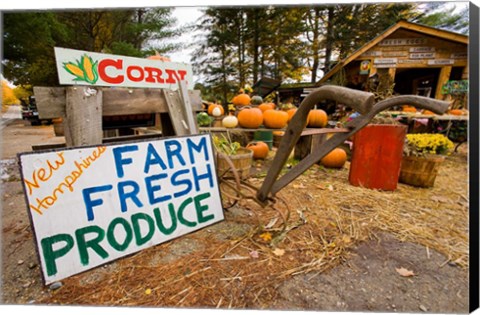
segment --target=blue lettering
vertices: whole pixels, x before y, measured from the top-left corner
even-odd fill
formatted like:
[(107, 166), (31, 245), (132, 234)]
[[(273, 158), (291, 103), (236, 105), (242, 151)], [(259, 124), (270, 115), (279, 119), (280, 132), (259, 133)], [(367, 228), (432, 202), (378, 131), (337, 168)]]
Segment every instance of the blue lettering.
[(183, 166), (187, 165), (181, 154), (181, 147), (182, 147), (179, 141), (175, 140), (168, 140), (170, 141), (165, 141), (165, 146), (168, 159), (169, 168), (174, 168), (174, 164), (173, 159), (174, 155), (178, 160), (182, 166)]
[(205, 161), (209, 161), (209, 158), (207, 146), (206, 137), (202, 137), (198, 145), (194, 143), (191, 139), (187, 139), (187, 145), (189, 154), (190, 162), (191, 164), (195, 164), (194, 152), (193, 151), (200, 153), (204, 152), (204, 155)]
[(149, 173), (150, 167), (152, 165), (154, 165), (158, 164), (164, 171), (167, 167), (164, 162), (151, 143), (148, 145), (146, 161), (144, 169), (144, 173)]
[(167, 177), (167, 174), (163, 173), (159, 174), (158, 174), (150, 176), (145, 178), (146, 189), (148, 194), (150, 205), (152, 205), (168, 200), (169, 200), (173, 197), (170, 195), (166, 195), (158, 197), (155, 197), (155, 192), (162, 190), (160, 185), (155, 185), (154, 186), (153, 181), (159, 180)]
[(200, 183), (199, 185), (200, 180), (207, 179), (208, 179), (210, 187), (211, 189), (213, 186), (213, 179), (212, 172), (210, 164), (207, 164), (207, 173), (202, 174), (198, 174), (197, 172), (197, 168), (195, 167), (192, 168), (195, 185), (195, 189), (197, 192), (200, 191)]
[(93, 207), (98, 206), (103, 204), (103, 199), (96, 199), (92, 200), (91, 198), (91, 194), (110, 190), (114, 187), (111, 185), (106, 185), (102, 186), (94, 187), (90, 188), (86, 188), (82, 190), (84, 201), (86, 208), (88, 222), (89, 221), (95, 220), (94, 219)]
[[(135, 204), (138, 208), (143, 207), (143, 205), (137, 196), (140, 190), (139, 186), (136, 182), (132, 181), (124, 181), (126, 182), (122, 182), (118, 183), (118, 192), (121, 206), (121, 210), (122, 212), (126, 212), (128, 208), (127, 205), (127, 199), (131, 199)], [(126, 187), (132, 187), (132, 190), (128, 192), (124, 191)]]
[(187, 174), (191, 171), (188, 169), (184, 169), (186, 170), (181, 170), (174, 173), (171, 179), (171, 182), (173, 186), (178, 186), (183, 185), (187, 186), (181, 191), (174, 193), (174, 197), (177, 198), (185, 195), (189, 193), (192, 189), (192, 182), (188, 179), (183, 179), (177, 180), (177, 176), (178, 177), (184, 174)]
[(132, 164), (133, 160), (130, 158), (123, 158), (122, 155), (124, 152), (128, 152), (137, 151), (138, 149), (138, 145), (131, 145), (127, 146), (124, 146), (116, 148), (113, 149), (113, 151), (115, 162), (117, 172), (117, 176), (122, 179), (124, 175), (123, 166), (124, 165)]

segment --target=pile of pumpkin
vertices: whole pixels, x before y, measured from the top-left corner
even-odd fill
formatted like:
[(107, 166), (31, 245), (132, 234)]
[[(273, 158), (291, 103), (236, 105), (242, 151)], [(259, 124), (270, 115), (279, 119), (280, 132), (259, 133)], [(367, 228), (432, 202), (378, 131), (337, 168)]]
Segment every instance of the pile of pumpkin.
[[(273, 102), (264, 102), (263, 98), (259, 96), (250, 96), (241, 90), (239, 94), (234, 97), (231, 102), (236, 111), (230, 113), (222, 119), (222, 126), (226, 128), (234, 128), (238, 127), (250, 129), (256, 129), (262, 126), (268, 129), (282, 129), (286, 127), (296, 113), (297, 109), (293, 104), (287, 104), (279, 108)], [(342, 168), (347, 160), (347, 156), (346, 151), (340, 148), (336, 148), (319, 161), (323, 166), (333, 168)], [(307, 119), (307, 127), (318, 128), (322, 128), (327, 125), (328, 119), (326, 112), (320, 109), (314, 109), (309, 112)], [(253, 159), (264, 159), (268, 156), (269, 148), (265, 142), (259, 141), (248, 143), (246, 147), (253, 151)], [(218, 118), (223, 116), (225, 111), (222, 105), (213, 103), (209, 103), (207, 111), (209, 115)]]
[[(449, 109), (446, 114), (451, 115), (459, 116), (468, 114), (468, 111), (467, 111), (463, 109)], [(417, 108), (413, 106), (408, 105), (404, 105), (403, 107), (402, 105), (402, 112), (413, 113), (417, 113)], [(429, 110), (422, 110), (420, 113), (424, 115), (435, 115), (435, 113)]]
[[(235, 112), (227, 115), (222, 119), (222, 126), (226, 128), (234, 128), (239, 127), (249, 129), (256, 129), (262, 126), (268, 129), (282, 129), (286, 127), (296, 112), (297, 108), (290, 104), (281, 108), (277, 108), (276, 104), (271, 102), (264, 102), (262, 98), (258, 95), (251, 97), (247, 94), (241, 92), (233, 98), (231, 102), (235, 108)], [(315, 109), (310, 111), (307, 120), (307, 127), (318, 128), (322, 128), (327, 125), (328, 119), (326, 112), (320, 109)], [(210, 103), (207, 110), (209, 115), (218, 118), (224, 115), (225, 111), (221, 104)]]

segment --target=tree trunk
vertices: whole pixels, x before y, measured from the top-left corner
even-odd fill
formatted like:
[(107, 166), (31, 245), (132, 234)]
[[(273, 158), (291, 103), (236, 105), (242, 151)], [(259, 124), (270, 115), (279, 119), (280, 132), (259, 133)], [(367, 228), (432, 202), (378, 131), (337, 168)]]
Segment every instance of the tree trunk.
[(330, 70), (331, 56), (333, 48), (333, 27), (334, 11), (334, 7), (330, 6), (328, 8), (327, 29), (327, 33), (325, 49), (325, 58), (324, 69), (324, 73), (326, 73)]

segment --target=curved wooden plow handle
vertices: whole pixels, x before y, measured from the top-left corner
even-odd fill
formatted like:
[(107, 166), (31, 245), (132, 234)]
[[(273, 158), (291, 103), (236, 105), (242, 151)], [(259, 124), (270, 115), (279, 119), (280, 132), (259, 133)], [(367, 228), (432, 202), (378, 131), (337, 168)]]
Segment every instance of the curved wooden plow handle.
[[(430, 110), (438, 114), (444, 113), (447, 109), (450, 103), (425, 97), (411, 95), (394, 97), (377, 103), (373, 106), (373, 94), (334, 86), (324, 86), (312, 92), (302, 103), (288, 126), (272, 164), (262, 185), (257, 194), (257, 199), (264, 202), (270, 194), (274, 195), (281, 189), (296, 178), (331, 151), (365, 126), (380, 112), (388, 108), (399, 105), (413, 105), (417, 107)], [(277, 180), (279, 174), (299, 138), (302, 131), (305, 127), (309, 110), (317, 103), (324, 99), (331, 99), (342, 103), (357, 110), (361, 115), (349, 122), (346, 127), (351, 131), (344, 133), (337, 133), (302, 160), (298, 164)]]

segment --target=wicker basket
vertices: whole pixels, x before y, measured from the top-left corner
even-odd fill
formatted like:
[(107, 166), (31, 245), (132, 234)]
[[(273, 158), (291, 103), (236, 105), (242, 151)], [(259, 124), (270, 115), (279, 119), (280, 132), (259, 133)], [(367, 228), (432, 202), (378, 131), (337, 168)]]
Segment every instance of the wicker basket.
[[(251, 164), (253, 159), (253, 151), (249, 149), (243, 148), (239, 148), (236, 155), (229, 155), (228, 157), (231, 161), (242, 179), (247, 179), (250, 175)], [(233, 175), (231, 171), (227, 171), (231, 169), (229, 164), (225, 158), (217, 153), (217, 173), (220, 177), (224, 174), (229, 176)]]
[(431, 155), (423, 157), (409, 156), (404, 156), (402, 159), (399, 181), (402, 183), (407, 184), (412, 186), (428, 188), (429, 187), (433, 187), (439, 168), (441, 164), (444, 160), (444, 156), (434, 155)]

